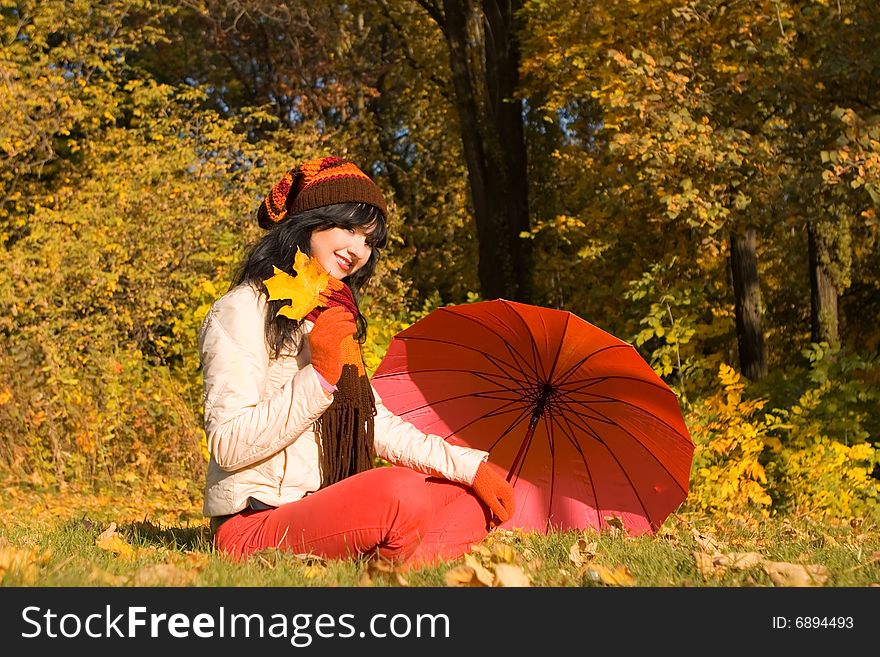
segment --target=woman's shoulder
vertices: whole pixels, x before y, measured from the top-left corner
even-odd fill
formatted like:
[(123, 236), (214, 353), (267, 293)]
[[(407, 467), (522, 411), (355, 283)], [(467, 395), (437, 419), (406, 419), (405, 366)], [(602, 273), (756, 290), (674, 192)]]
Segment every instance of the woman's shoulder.
[(228, 308), (232, 309), (250, 306), (259, 306), (261, 307), (265, 305), (265, 298), (261, 291), (252, 284), (248, 283), (242, 283), (232, 288), (221, 297), (214, 302), (213, 307), (216, 310), (224, 309)]
[(203, 333), (212, 325), (220, 329), (229, 337), (237, 342), (243, 339), (249, 341), (256, 335), (262, 334), (264, 325), (265, 299), (261, 291), (249, 284), (241, 284), (231, 289), (213, 303), (206, 318), (202, 328)]

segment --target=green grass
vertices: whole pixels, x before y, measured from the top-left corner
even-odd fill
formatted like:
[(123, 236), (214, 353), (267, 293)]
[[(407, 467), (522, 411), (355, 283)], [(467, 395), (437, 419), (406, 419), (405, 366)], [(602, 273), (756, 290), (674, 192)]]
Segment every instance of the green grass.
[[(173, 521), (149, 519), (146, 511), (140, 520), (121, 521), (118, 506), (99, 506), (76, 513), (86, 497), (66, 499), (67, 515), (59, 518), (48, 502), (41, 507), (38, 500), (48, 493), (31, 491), (27, 500), (31, 506), (0, 520), (0, 586), (230, 586), (285, 587), (316, 586), (447, 586), (447, 571), (465, 564), (465, 558), (402, 573), (370, 560), (323, 561), (268, 550), (238, 564), (214, 552), (208, 527), (193, 509), (176, 515), (155, 514)], [(624, 573), (620, 583), (643, 587), (776, 586), (761, 562), (743, 569), (719, 565), (706, 573), (699, 571), (695, 552), (718, 555), (757, 552), (761, 560), (824, 567), (827, 578), (820, 584), (835, 587), (859, 587), (880, 584), (880, 530), (874, 520), (850, 524), (820, 523), (804, 518), (773, 518), (768, 520), (731, 522), (689, 514), (673, 514), (655, 536), (629, 537), (620, 532), (569, 532), (541, 535), (496, 529), (471, 556), (468, 563), (482, 565), (491, 576), (500, 562), (513, 564), (526, 575), (533, 587), (578, 587), (615, 585), (600, 573)], [(99, 535), (115, 520), (122, 549), (117, 553), (96, 545)], [(572, 560), (571, 548), (581, 538), (581, 563)]]

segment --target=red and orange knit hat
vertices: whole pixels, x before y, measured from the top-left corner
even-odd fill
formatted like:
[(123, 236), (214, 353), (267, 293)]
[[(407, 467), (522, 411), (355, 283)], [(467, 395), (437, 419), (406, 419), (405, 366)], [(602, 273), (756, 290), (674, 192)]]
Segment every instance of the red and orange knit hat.
[(258, 222), (262, 228), (267, 229), (287, 216), (324, 206), (338, 203), (361, 202), (375, 206), (386, 216), (387, 210), (383, 195), (372, 180), (351, 162), (341, 158), (332, 156), (313, 159), (303, 163), (287, 172), (264, 199), (258, 211)]

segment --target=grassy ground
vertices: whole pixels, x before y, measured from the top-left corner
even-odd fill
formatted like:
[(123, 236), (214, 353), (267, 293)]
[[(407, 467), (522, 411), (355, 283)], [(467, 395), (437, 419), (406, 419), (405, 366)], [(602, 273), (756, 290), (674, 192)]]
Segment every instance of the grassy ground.
[(690, 587), (735, 586), (813, 586), (856, 587), (880, 585), (880, 528), (875, 518), (852, 523), (817, 523), (804, 518), (776, 518), (760, 521), (729, 521), (686, 513), (673, 514), (655, 536), (629, 537), (623, 532), (566, 532), (546, 536), (497, 529), (468, 556), (433, 567), (401, 573), (385, 563), (372, 560), (327, 561), (270, 551), (263, 552), (244, 563), (234, 563), (214, 552), (207, 524), (199, 512), (198, 497), (182, 485), (120, 491), (61, 491), (7, 482), (0, 487), (4, 500), (0, 526), (0, 584), (6, 586), (508, 586), (576, 587), (591, 586)]

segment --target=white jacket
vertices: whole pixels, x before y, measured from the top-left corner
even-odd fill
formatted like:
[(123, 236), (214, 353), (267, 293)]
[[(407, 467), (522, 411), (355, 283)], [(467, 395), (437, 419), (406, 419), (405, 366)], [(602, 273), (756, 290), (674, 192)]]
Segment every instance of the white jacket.
[[(312, 425), (332, 403), (310, 362), (310, 348), (304, 336), (299, 354), (287, 353), (271, 360), (265, 338), (265, 296), (250, 285), (241, 285), (228, 292), (213, 304), (198, 333), (204, 385), (204, 421), (210, 454), (203, 511), (209, 517), (228, 515), (244, 509), (250, 496), (274, 507), (297, 500), (319, 488), (321, 479), (318, 441)], [(374, 451), (385, 460), (425, 473), (470, 485), (480, 462), (489, 455), (484, 451), (451, 445), (439, 436), (426, 434), (389, 411), (374, 390), (377, 411), (374, 428)], [(312, 322), (304, 322), (303, 336), (312, 329)]]

